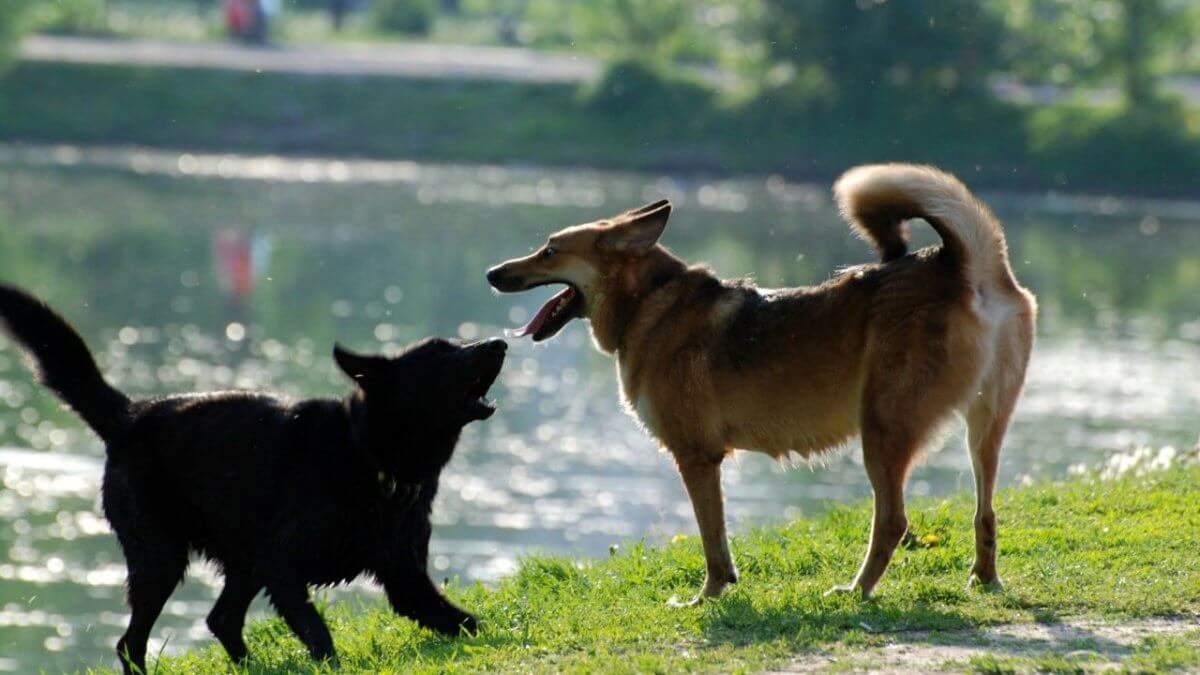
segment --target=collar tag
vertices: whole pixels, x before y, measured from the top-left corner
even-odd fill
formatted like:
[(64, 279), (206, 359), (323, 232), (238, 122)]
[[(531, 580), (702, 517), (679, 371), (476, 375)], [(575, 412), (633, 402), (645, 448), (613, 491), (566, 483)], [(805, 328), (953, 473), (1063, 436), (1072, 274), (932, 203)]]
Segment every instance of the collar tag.
[(393, 496), (395, 493), (397, 488), (397, 484), (395, 479), (389, 476), (383, 471), (379, 471), (377, 475), (377, 479), (386, 496)]

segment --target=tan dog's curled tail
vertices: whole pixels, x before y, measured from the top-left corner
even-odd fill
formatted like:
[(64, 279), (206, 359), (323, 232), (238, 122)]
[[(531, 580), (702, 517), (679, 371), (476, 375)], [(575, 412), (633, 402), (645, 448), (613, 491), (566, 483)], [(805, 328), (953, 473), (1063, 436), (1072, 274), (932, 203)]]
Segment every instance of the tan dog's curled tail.
[(1002, 228), (990, 211), (955, 177), (932, 167), (906, 164), (861, 165), (848, 171), (835, 183), (834, 193), (841, 212), (857, 235), (872, 244), (886, 261), (906, 255), (908, 246), (908, 232), (904, 224), (907, 219), (921, 218), (927, 221), (941, 237), (946, 253), (959, 263), (973, 283), (993, 278), (1000, 269), (1007, 271), (1007, 250)]

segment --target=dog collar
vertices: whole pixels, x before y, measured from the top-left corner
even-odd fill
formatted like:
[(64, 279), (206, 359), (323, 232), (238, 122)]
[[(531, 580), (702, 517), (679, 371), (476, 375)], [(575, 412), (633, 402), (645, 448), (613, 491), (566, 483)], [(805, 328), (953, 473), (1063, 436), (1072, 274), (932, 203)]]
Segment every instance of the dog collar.
[(366, 414), (359, 396), (352, 396), (347, 401), (346, 405), (350, 421), (351, 443), (354, 451), (366, 463), (368, 471), (374, 471), (377, 486), (384, 499), (390, 501), (396, 500), (402, 508), (412, 507), (421, 491), (421, 483), (402, 482), (386, 471), (383, 465), (371, 452), (360, 431), (360, 426), (365, 424)]

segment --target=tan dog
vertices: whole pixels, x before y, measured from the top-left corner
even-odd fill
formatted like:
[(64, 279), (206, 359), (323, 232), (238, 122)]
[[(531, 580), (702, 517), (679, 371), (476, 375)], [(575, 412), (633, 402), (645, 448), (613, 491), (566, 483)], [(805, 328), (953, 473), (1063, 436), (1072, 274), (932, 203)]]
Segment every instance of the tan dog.
[[(861, 434), (865, 467), (874, 491), (874, 515), (868, 552), (852, 584), (832, 589), (871, 595), (907, 529), (903, 491), (913, 461), (956, 411), (965, 417), (976, 484), (976, 556), (969, 583), (998, 587), (995, 516), (992, 503), (1001, 444), (1022, 386), (1034, 338), (1036, 306), (1033, 296), (1016, 282), (1009, 264), (1001, 225), (957, 179), (933, 168), (905, 164), (855, 167), (838, 181), (833, 191), (850, 226), (880, 252), (884, 262), (854, 267), (815, 287), (763, 291), (745, 282), (719, 280), (708, 268), (687, 265), (658, 244), (672, 207), (665, 199), (610, 219), (563, 229), (532, 255), (503, 263), (488, 272), (489, 283), (502, 292), (516, 292), (547, 284), (566, 284), (517, 335), (531, 334), (536, 342), (551, 337), (573, 318), (588, 318), (597, 348), (616, 357), (625, 405), (674, 456), (698, 520), (707, 563), (707, 579), (696, 601), (719, 594), (738, 577), (728, 547), (719, 467), (733, 449), (753, 449), (781, 458), (793, 452), (806, 457), (838, 447)], [(908, 254), (906, 219), (924, 218), (941, 237), (943, 244)]]

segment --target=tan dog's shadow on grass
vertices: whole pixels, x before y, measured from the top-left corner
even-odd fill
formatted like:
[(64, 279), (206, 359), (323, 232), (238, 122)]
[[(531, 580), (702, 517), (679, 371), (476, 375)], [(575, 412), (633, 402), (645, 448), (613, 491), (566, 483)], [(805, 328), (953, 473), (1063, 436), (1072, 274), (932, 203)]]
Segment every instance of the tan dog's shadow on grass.
[(754, 643), (782, 641), (795, 654), (785, 670), (800, 672), (820, 672), (835, 666), (846, 672), (881, 670), (889, 672), (927, 672), (944, 669), (948, 665), (966, 669), (968, 660), (985, 656), (997, 658), (1063, 658), (1085, 664), (1089, 661), (1117, 662), (1136, 653), (1136, 641), (1115, 638), (1105, 626), (1059, 616), (1049, 608), (1030, 605), (1005, 591), (1005, 603), (1031, 611), (1033, 621), (1000, 624), (976, 621), (952, 609), (932, 603), (878, 598), (864, 601), (843, 596), (811, 606), (805, 603), (784, 604), (764, 610), (757, 607), (746, 594), (735, 591), (707, 604), (701, 623), (706, 640), (713, 647), (724, 645), (743, 647)]
[[(797, 641), (801, 646), (835, 641), (849, 631), (866, 634), (885, 633), (916, 629), (937, 630), (958, 630), (971, 628), (975, 625), (961, 615), (932, 603), (895, 600), (880, 598), (863, 599), (852, 596), (829, 596), (811, 603), (802, 593), (795, 602), (785, 602), (766, 608), (759, 607), (748, 594), (736, 589), (719, 598), (703, 604), (700, 622), (706, 637), (711, 641), (738, 644), (784, 638)], [(811, 589), (814, 597), (821, 597), (819, 589)]]

